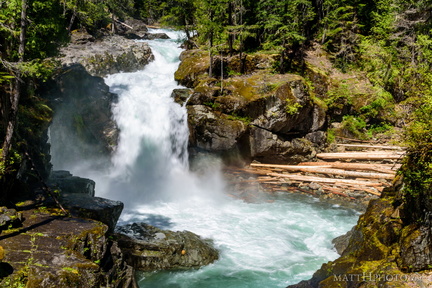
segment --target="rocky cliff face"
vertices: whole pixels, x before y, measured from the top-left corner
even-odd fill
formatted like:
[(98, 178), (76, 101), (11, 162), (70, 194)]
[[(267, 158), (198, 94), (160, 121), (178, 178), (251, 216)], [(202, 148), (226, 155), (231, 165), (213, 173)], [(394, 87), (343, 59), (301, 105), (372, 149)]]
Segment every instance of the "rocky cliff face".
[[(244, 159), (261, 161), (271, 163), (294, 163), (310, 159), (325, 144), (326, 136), (321, 130), (325, 124), (325, 110), (313, 100), (309, 92), (309, 88), (305, 80), (297, 75), (288, 74), (280, 75), (270, 74), (268, 70), (274, 59), (269, 55), (255, 56), (248, 56), (244, 61), (239, 61), (238, 57), (232, 57), (216, 58), (212, 66), (215, 78), (209, 77), (208, 72), (210, 62), (207, 54), (198, 50), (191, 50), (183, 53), (181, 57), (182, 62), (175, 76), (180, 83), (192, 88), (191, 95), (187, 103), (189, 119), (190, 137), (190, 146), (192, 154), (197, 151), (206, 151), (218, 153), (222, 155), (239, 155)], [(242, 70), (250, 73), (245, 75), (238, 74)]]
[(431, 250), (432, 244), (430, 214), (430, 190), (421, 191), (416, 195), (406, 190), (407, 184), (399, 177), (395, 182), (393, 187), (384, 191), (380, 199), (372, 200), (369, 205), (365, 214), (360, 217), (358, 223), (350, 233), (348, 245), (343, 251), (339, 259), (325, 264), (315, 273), (311, 279), (289, 287), (294, 288), (299, 287), (428, 287), (432, 280), (432, 272)]
[[(0, 227), (2, 234), (0, 241), (0, 247), (2, 252), (0, 267), (0, 287), (7, 287), (112, 287), (133, 288), (137, 287), (134, 278), (134, 269), (125, 262), (121, 251), (115, 242), (108, 238), (107, 231), (107, 226), (97, 221), (79, 218), (59, 216), (58, 209), (34, 205), (32, 201), (21, 202), (18, 208), (21, 221), (19, 225)], [(4, 215), (4, 211), (0, 211)]]
[[(115, 35), (96, 40), (91, 36), (83, 32), (75, 32), (72, 36), (72, 43), (61, 50), (63, 57), (60, 59), (63, 65), (70, 65), (78, 63), (84, 66), (91, 75), (96, 76), (104, 77), (110, 74), (122, 72), (133, 72), (141, 69), (155, 58), (154, 57), (148, 44), (144, 42), (139, 42), (117, 35)], [(135, 33), (139, 33), (137, 30)]]
[(77, 64), (63, 69), (60, 72), (48, 85), (46, 95), (50, 100), (54, 109), (54, 117), (50, 129), (51, 154), (56, 156), (53, 160), (53, 164), (58, 168), (62, 167), (65, 163), (72, 164), (87, 159), (96, 159), (109, 156), (114, 150), (117, 144), (118, 134), (118, 129), (113, 119), (112, 115), (111, 106), (116, 100), (116, 95), (109, 92), (109, 88), (104, 82), (102, 78), (91, 76), (81, 65)]

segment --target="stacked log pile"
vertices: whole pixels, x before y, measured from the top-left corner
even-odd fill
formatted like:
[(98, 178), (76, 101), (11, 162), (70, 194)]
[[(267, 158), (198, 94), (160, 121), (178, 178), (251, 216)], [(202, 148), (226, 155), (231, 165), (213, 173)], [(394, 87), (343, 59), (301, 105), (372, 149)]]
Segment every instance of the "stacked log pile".
[(252, 163), (247, 167), (240, 169), (231, 169), (229, 173), (239, 176), (233, 179), (237, 187), (242, 186), (244, 190), (249, 186), (258, 183), (266, 192), (301, 192), (329, 198), (336, 197), (341, 197), (347, 200), (358, 200), (365, 201), (380, 196), (384, 188), (390, 186), (400, 166), (400, 162), (404, 154), (403, 148), (395, 146), (384, 146), (357, 144), (338, 144), (338, 149), (343, 152), (331, 153), (319, 153), (316, 157), (318, 162), (304, 162), (297, 165), (287, 165)]

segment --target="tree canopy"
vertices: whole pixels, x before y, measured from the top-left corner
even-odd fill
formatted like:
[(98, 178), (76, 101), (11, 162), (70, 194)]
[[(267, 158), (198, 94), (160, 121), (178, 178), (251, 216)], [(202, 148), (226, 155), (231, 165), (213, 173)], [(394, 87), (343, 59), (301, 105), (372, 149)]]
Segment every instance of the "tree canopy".
[[(55, 55), (63, 44), (67, 42), (71, 32), (76, 29), (84, 29), (95, 35), (103, 28), (106, 32), (115, 19), (131, 17), (139, 18), (150, 24), (158, 23), (185, 30), (189, 39), (202, 48), (209, 50), (209, 54), (240, 55), (241, 60), (243, 53), (259, 51), (279, 54), (280, 62), (275, 72), (282, 73), (295, 71), (302, 73), (302, 53), (314, 43), (319, 43), (329, 54), (334, 64), (343, 71), (355, 70), (363, 72), (373, 85), (389, 98), (398, 103), (405, 103), (412, 111), (417, 109), (412, 118), (423, 125), (413, 125), (408, 129), (407, 138), (419, 140), (409, 142), (415, 147), (429, 141), (424, 128), (432, 123), (431, 115), (420, 111), (432, 111), (432, 0), (286, 0), (282, 1), (268, 0), (103, 0), (0, 0), (0, 81), (1, 99), (0, 136), (2, 140), (3, 168), (8, 159), (5, 147), (9, 133), (13, 133), (15, 119), (19, 111), (18, 102), (24, 105), (35, 105), (30, 99), (34, 99), (34, 79), (42, 79), (47, 76), (52, 68), (51, 64), (43, 59)], [(46, 108), (39, 113), (47, 113)]]

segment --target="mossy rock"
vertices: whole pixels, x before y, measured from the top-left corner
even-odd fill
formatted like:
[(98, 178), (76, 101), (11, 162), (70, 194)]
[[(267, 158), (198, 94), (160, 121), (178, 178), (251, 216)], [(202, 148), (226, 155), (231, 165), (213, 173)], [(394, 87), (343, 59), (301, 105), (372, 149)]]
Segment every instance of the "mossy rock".
[(192, 88), (198, 84), (199, 75), (203, 74), (208, 72), (210, 65), (209, 53), (201, 50), (187, 50), (182, 53), (180, 57), (181, 61), (180, 65), (174, 76), (176, 81), (185, 86)]

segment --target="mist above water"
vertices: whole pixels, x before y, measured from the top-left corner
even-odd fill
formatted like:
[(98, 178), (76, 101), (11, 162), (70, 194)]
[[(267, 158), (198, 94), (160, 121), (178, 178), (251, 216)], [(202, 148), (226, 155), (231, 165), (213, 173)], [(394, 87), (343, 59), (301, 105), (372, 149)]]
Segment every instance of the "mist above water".
[[(313, 272), (326, 262), (337, 257), (330, 240), (348, 231), (355, 223), (358, 216), (356, 212), (321, 203), (312, 197), (288, 194), (264, 195), (258, 203), (247, 203), (239, 199), (233, 199), (227, 195), (226, 186), (220, 171), (220, 160), (214, 157), (198, 159), (198, 172), (190, 172), (187, 149), (189, 135), (186, 108), (174, 102), (171, 96), (172, 90), (180, 87), (174, 80), (174, 73), (178, 66), (181, 49), (175, 40), (154, 40), (149, 41), (156, 59), (139, 72), (110, 75), (105, 80), (111, 91), (119, 95), (119, 99), (113, 110), (116, 121), (121, 131), (119, 145), (115, 154), (106, 169), (94, 170), (75, 169), (73, 174), (94, 179), (96, 183), (97, 196), (124, 201), (125, 207), (119, 224), (141, 221), (166, 229), (177, 230), (188, 230), (213, 240), (215, 245), (221, 252), (221, 259), (213, 264), (194, 271), (146, 273), (140, 274), (140, 287), (224, 287), (282, 287), (311, 277)], [(175, 39), (182, 33), (163, 30)]]

